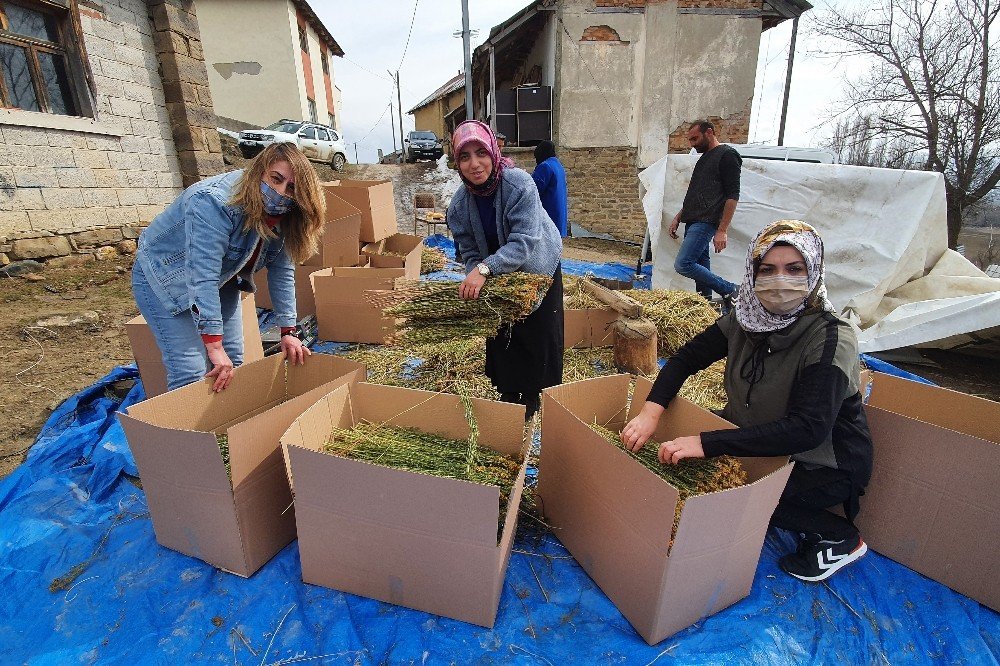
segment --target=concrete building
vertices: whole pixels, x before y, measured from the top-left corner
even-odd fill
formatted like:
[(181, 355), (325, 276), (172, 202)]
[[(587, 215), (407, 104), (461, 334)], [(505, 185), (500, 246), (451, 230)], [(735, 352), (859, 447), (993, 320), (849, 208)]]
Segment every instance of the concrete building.
[(332, 56), (343, 56), (344, 52), (305, 0), (242, 0), (238, 4), (228, 0), (197, 0), (197, 12), (211, 92), (220, 125), (234, 131), (243, 129), (264, 127), (280, 119), (310, 120), (338, 128), (341, 116), (340, 91), (336, 86)]
[[(64, 263), (134, 251), (139, 231), (189, 184), (224, 170), (216, 111), (239, 117), (224, 87), (216, 98), (210, 85), (210, 74), (226, 86), (251, 78), (252, 62), (260, 62), (261, 84), (240, 99), (247, 112), (262, 112), (267, 123), (284, 116), (311, 117), (310, 98), (321, 121), (338, 120), (339, 100), (329, 59), (343, 53), (304, 1), (273, 0), (265, 3), (283, 19), (284, 38), (265, 38), (260, 17), (227, 35), (211, 27), (213, 39), (234, 44), (272, 45), (283, 53), (290, 93), (275, 93), (278, 57), (233, 55), (212, 60), (212, 67), (206, 67), (200, 20), (202, 7), (211, 16), (219, 4), (244, 9), (251, 4), (184, 0), (20, 0), (0, 3), (0, 47), (4, 55), (4, 67), (0, 67), (0, 267), (14, 260), (41, 259)], [(227, 18), (241, 23), (236, 11)], [(299, 90), (319, 93), (300, 96)]]
[(464, 88), (465, 77), (463, 72), (459, 70), (458, 74), (413, 107), (407, 113), (414, 116), (415, 130), (433, 131), (438, 138), (445, 138), (453, 132), (455, 126), (466, 119), (464, 101), (465, 97)]
[[(691, 121), (708, 118), (716, 124), (721, 141), (741, 144), (747, 142), (761, 32), (812, 8), (806, 0), (538, 0), (491, 30), (488, 40), (473, 52), (473, 105), (475, 117), (490, 121), (507, 134), (509, 143), (517, 144), (524, 126), (530, 128), (530, 146), (538, 142), (540, 127), (548, 131), (567, 170), (571, 221), (592, 230), (641, 241), (645, 221), (638, 195), (637, 173), (670, 151), (688, 152), (686, 133)], [(534, 161), (512, 149), (508, 154), (531, 170)], [(519, 107), (529, 89), (539, 98), (527, 100), (528, 112)]]

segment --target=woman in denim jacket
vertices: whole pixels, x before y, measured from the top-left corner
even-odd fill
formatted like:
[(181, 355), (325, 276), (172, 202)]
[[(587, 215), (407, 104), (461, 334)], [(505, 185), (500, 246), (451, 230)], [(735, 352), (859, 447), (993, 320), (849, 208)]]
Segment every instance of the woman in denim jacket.
[(496, 336), (486, 340), (486, 373), (501, 395), (501, 400), (527, 405), (526, 417), (531, 418), (539, 407), (540, 390), (562, 383), (564, 337), (563, 292), (560, 261), (562, 241), (557, 228), (543, 208), (537, 189), (530, 175), (514, 167), (510, 160), (501, 156), (496, 138), (488, 126), (478, 121), (466, 121), (456, 128), (452, 142), (457, 164), (464, 186), (455, 193), (448, 210), (447, 221), (468, 274), (460, 286), (460, 297), (467, 299), (478, 298), (481, 289), (491, 276), (519, 271), (553, 277), (553, 283), (535, 311), (524, 320), (501, 328)]
[(296, 320), (294, 266), (316, 252), (324, 223), (325, 205), (317, 175), (305, 156), (292, 143), (270, 145), (246, 169), (213, 176), (189, 187), (155, 219), (140, 236), (132, 280), (134, 297), (160, 348), (170, 390), (195, 382), (204, 376), (214, 378), (213, 390), (220, 391), (229, 386), (234, 370), (243, 360), (243, 336), (238, 293), (242, 291), (254, 292), (253, 273), (267, 267), (268, 285), (277, 321), (282, 330), (281, 349), (286, 358), (300, 365), (311, 352), (294, 335)]

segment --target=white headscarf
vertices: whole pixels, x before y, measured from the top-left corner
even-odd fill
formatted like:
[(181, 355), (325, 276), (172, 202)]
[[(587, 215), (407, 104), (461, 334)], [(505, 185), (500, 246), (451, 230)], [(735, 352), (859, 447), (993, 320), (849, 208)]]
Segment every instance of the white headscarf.
[[(796, 220), (779, 220), (762, 229), (749, 245), (746, 260), (746, 272), (734, 303), (735, 316), (740, 326), (748, 332), (763, 333), (783, 329), (792, 323), (800, 316), (808, 312), (823, 311), (836, 312), (827, 297), (823, 259), (824, 252), (822, 240), (814, 228), (804, 222)], [(778, 242), (784, 242), (794, 247), (802, 254), (807, 269), (809, 294), (801, 305), (789, 314), (781, 315), (770, 312), (761, 303), (755, 291), (756, 270), (761, 258)]]

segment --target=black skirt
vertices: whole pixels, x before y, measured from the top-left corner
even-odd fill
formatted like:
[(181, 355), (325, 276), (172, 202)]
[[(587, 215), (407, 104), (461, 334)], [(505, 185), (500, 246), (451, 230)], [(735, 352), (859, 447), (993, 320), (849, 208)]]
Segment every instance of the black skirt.
[(500, 393), (538, 394), (542, 389), (562, 383), (564, 339), (563, 285), (561, 273), (561, 266), (557, 266), (551, 286), (537, 309), (525, 319), (512, 325), (501, 327), (497, 336), (486, 340), (486, 374)]

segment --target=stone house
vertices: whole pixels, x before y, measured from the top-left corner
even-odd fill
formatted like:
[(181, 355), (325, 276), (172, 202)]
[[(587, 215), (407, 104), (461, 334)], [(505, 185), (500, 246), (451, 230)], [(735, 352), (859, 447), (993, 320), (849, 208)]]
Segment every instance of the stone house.
[[(225, 169), (197, 10), (194, 0), (21, 0), (0, 3), (0, 174), (0, 265), (20, 259), (42, 259), (64, 263), (134, 251), (139, 232), (188, 185)], [(308, 5), (302, 0), (272, 0), (298, 24)], [(297, 29), (288, 35), (288, 50), (301, 49)], [(309, 40), (322, 33), (307, 20)], [(332, 37), (323, 42), (332, 54)]]
[[(491, 30), (489, 37), (473, 54), (473, 114), (501, 128), (515, 146), (521, 122), (532, 129), (533, 146), (543, 117), (567, 172), (571, 220), (593, 231), (609, 233), (622, 239), (642, 240), (645, 227), (636, 174), (670, 151), (688, 152), (686, 133), (691, 121), (708, 118), (716, 124), (721, 141), (739, 143), (747, 141), (761, 33), (812, 8), (806, 0), (538, 0)], [(521, 112), (519, 92), (529, 87), (542, 95), (542, 104), (529, 99), (528, 112)], [(514, 148), (508, 153), (530, 169), (535, 162)], [(513, 133), (507, 128), (516, 116), (518, 125)]]

